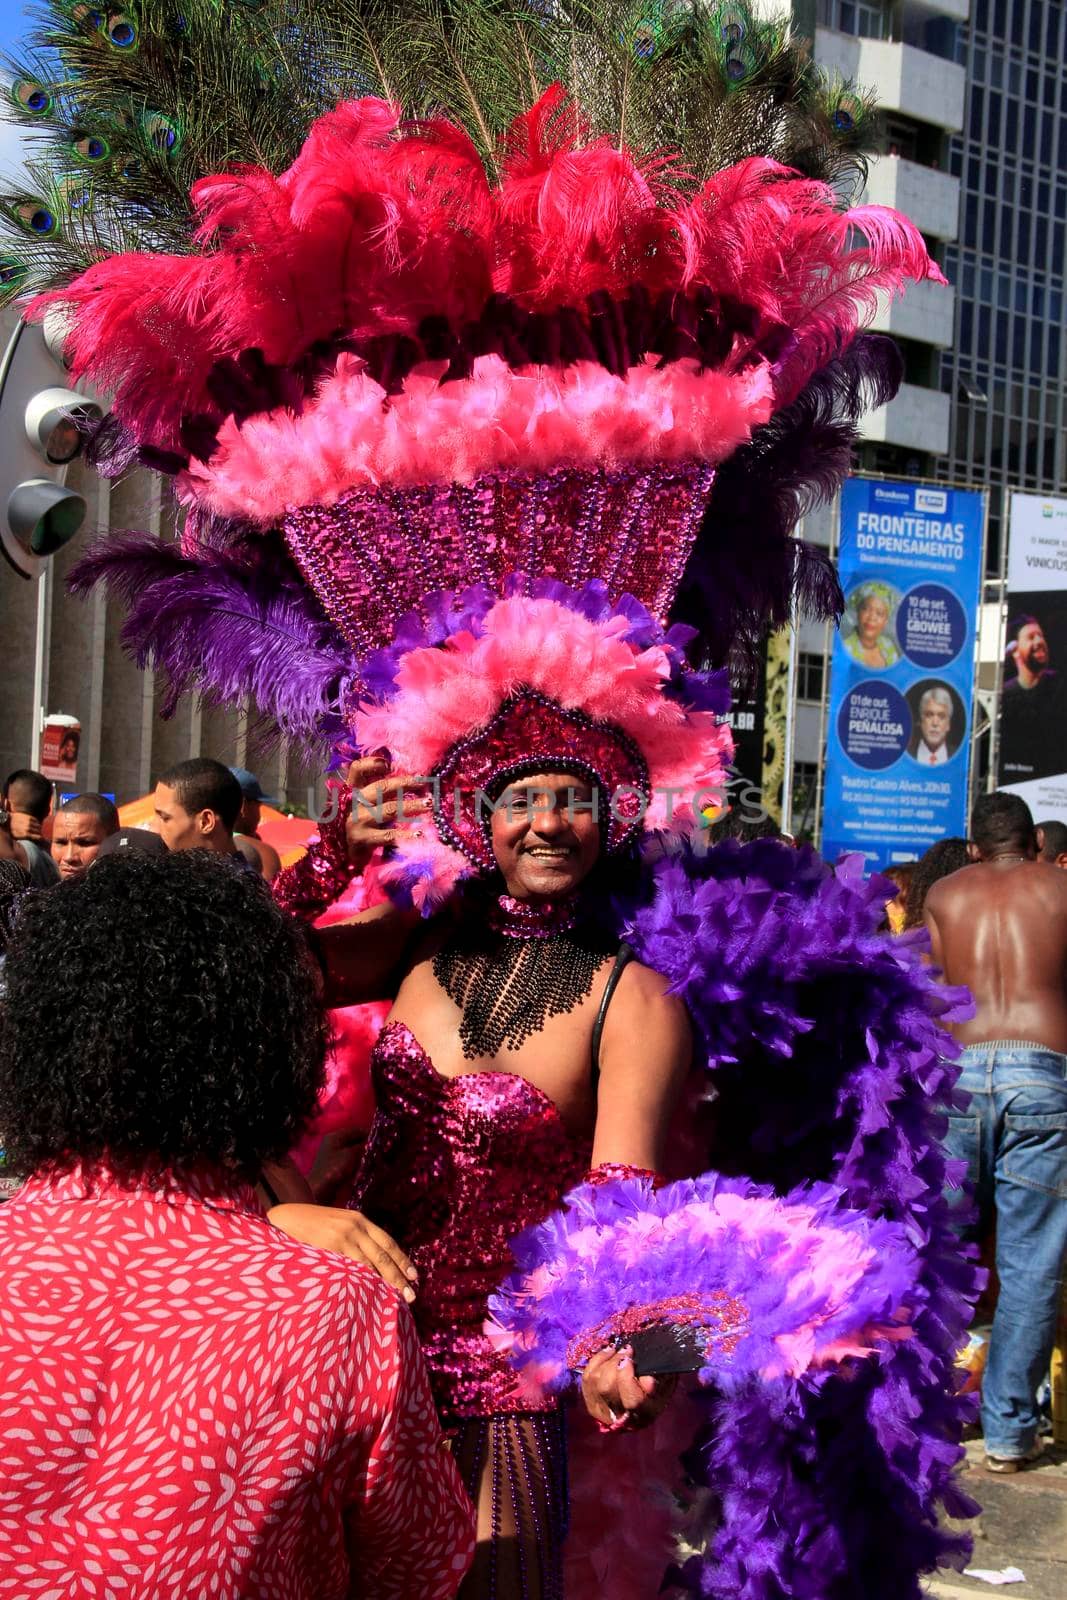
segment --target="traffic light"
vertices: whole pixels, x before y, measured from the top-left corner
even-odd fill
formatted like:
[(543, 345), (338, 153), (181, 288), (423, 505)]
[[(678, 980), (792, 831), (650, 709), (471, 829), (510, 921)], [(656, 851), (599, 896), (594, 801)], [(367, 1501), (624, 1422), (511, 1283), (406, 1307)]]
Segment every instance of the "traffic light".
[(101, 407), (88, 396), (56, 384), (62, 370), (63, 323), (47, 319), (43, 326), (18, 323), (0, 365), (0, 546), (11, 565), (23, 578), (37, 577), (50, 557), (79, 532), (86, 514), (85, 498), (65, 485), (65, 467), (82, 452), (84, 424), (101, 418)]

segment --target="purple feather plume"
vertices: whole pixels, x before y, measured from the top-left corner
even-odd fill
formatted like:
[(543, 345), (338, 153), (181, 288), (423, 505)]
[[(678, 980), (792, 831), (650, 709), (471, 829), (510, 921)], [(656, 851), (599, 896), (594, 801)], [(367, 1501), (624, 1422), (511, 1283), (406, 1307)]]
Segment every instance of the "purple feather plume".
[(164, 671), (169, 679), (162, 715), (171, 716), (181, 695), (191, 689), (216, 702), (238, 703), (247, 696), (289, 736), (320, 746), (344, 732), (344, 710), (353, 691), (354, 664), (350, 652), (298, 577), (264, 552), (253, 566), (242, 562), (238, 555), (214, 551), (195, 559), (182, 554), (179, 546), (143, 532), (112, 536), (89, 551), (72, 570), (69, 581), (74, 592), (86, 593), (102, 582), (130, 607), (121, 632), (122, 643), (140, 665)]

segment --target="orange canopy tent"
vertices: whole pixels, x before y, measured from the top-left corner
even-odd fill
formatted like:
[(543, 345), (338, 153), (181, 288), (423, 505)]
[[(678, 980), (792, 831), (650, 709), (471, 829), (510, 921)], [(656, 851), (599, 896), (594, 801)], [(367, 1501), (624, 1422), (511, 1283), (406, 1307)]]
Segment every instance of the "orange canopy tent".
[[(260, 837), (275, 848), (281, 857), (283, 866), (289, 866), (303, 855), (305, 846), (315, 827), (314, 821), (288, 816), (274, 808), (264, 804), (261, 808)], [(120, 806), (119, 813), (121, 824), (128, 827), (150, 827), (154, 820), (153, 795), (149, 794)]]

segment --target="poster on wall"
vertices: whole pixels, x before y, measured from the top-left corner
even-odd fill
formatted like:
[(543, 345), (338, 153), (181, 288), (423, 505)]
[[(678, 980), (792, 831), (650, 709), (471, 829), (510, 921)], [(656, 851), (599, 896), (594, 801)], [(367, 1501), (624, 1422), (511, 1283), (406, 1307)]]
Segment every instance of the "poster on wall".
[(1025, 797), (1037, 822), (1056, 820), (1067, 822), (1067, 500), (1017, 493), (1010, 497), (1010, 531), (1007, 588), (1007, 633), (998, 732), (998, 785)]
[(51, 714), (46, 717), (41, 736), (39, 770), (43, 776), (57, 782), (74, 785), (77, 780), (77, 766), (81, 735), (81, 725), (75, 717), (61, 714)]
[(748, 824), (758, 821), (762, 815), (762, 787), (764, 763), (766, 660), (764, 655), (752, 680), (732, 685), (732, 705), (724, 719), (732, 730), (734, 749), (727, 791), (729, 807), (738, 809), (738, 820)]
[(872, 868), (916, 858), (940, 838), (965, 834), (976, 633), (981, 578), (985, 509), (985, 494), (908, 482), (852, 478), (843, 485), (840, 504), (839, 571), (847, 605), (832, 652), (822, 851), (831, 862), (845, 851), (862, 853)]

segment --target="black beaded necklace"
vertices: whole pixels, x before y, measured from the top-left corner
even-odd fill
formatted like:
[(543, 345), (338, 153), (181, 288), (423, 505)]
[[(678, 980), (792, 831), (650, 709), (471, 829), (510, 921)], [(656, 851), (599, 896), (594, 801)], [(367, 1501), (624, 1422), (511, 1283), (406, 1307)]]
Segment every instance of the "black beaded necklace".
[(433, 971), (439, 983), (462, 1012), (460, 1034), (464, 1057), (470, 1059), (496, 1056), (502, 1048), (517, 1050), (530, 1035), (542, 1029), (548, 1017), (569, 1013), (590, 994), (596, 971), (614, 948), (601, 931), (581, 925), (576, 901), (545, 902), (534, 906), (505, 895), (492, 904), (485, 919), (469, 915), (446, 946), (433, 958)]

